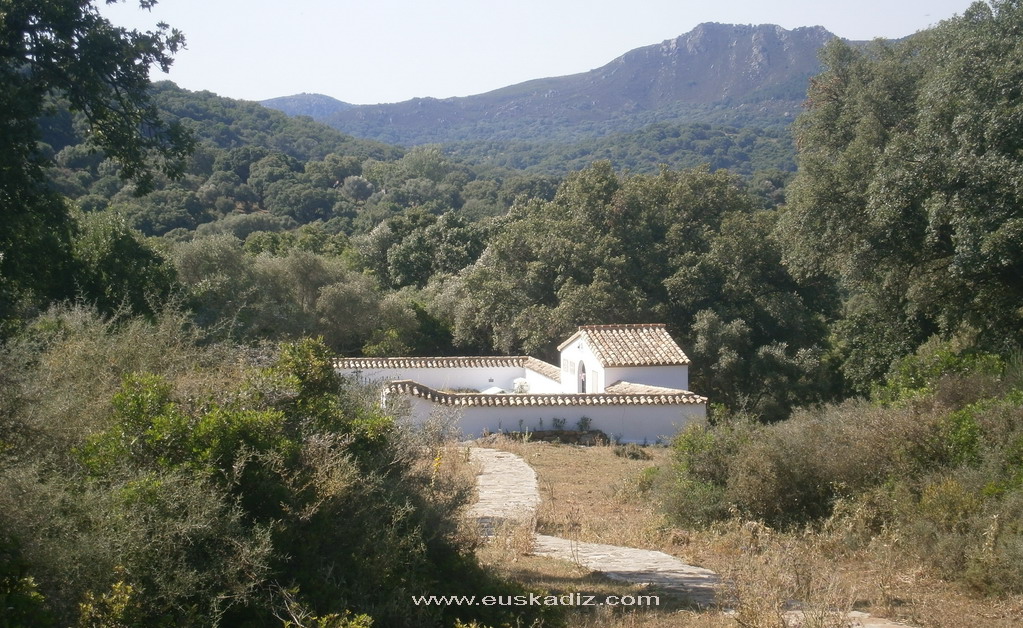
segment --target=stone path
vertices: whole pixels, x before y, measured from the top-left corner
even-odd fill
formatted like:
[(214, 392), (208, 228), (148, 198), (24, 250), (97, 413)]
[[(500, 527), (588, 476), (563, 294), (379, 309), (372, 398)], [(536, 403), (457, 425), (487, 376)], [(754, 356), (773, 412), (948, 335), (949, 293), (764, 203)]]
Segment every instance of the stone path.
[(646, 584), (681, 594), (695, 604), (705, 607), (713, 605), (715, 588), (719, 580), (718, 575), (709, 570), (689, 565), (663, 552), (600, 544), (580, 542), (544, 535), (537, 535), (533, 553), (570, 561), (592, 570), (601, 572), (613, 579), (633, 583)]
[(485, 536), (493, 536), (495, 528), (504, 522), (525, 523), (535, 528), (534, 518), (540, 499), (535, 471), (517, 455), (492, 449), (472, 448), (470, 452), (470, 460), (479, 466), (480, 472), (477, 478), (477, 502), (469, 511), (469, 516), (477, 519)]
[[(613, 579), (639, 584), (648, 584), (683, 594), (696, 605), (707, 606), (713, 604), (715, 586), (719, 579), (714, 572), (687, 564), (676, 558), (661, 552), (616, 546), (581, 542), (544, 535), (535, 535), (534, 554), (570, 561), (592, 570), (601, 572)], [(472, 460), (479, 465), (481, 472), (477, 479), (479, 499), (469, 513), (480, 522), (484, 534), (492, 535), (496, 525), (504, 521), (512, 521), (534, 525), (535, 513), (540, 501), (535, 471), (517, 455), (491, 449), (473, 448), (470, 455)]]
[[(719, 579), (715, 572), (689, 565), (663, 552), (575, 541), (546, 535), (535, 535), (534, 554), (570, 561), (614, 579), (637, 584), (645, 584), (682, 594), (697, 605), (708, 607), (714, 603), (714, 591)], [(496, 527), (505, 522), (520, 523), (535, 527), (535, 515), (540, 499), (535, 471), (518, 455), (491, 449), (473, 447), (470, 453), (471, 459), (481, 468), (477, 479), (478, 501), (469, 511), (470, 516), (478, 520), (484, 535), (493, 536)], [(859, 612), (851, 612), (846, 617), (849, 626), (867, 628), (907, 628), (901, 624)], [(802, 623), (798, 612), (785, 613), (795, 627)]]

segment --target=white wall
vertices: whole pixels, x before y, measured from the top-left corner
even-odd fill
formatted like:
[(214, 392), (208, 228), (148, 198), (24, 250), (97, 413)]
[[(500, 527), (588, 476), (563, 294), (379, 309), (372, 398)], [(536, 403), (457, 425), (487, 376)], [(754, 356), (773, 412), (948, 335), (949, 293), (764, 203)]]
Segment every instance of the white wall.
[[(578, 393), (578, 362), (585, 362), (587, 382), (587, 393), (603, 393), (607, 383), (612, 383), (616, 380), (607, 381), (604, 374), (604, 370), (600, 363), (587, 344), (580, 336), (561, 351), (562, 380), (563, 387), (561, 392), (570, 393)], [(570, 370), (565, 369), (569, 362), (575, 367)]]
[(605, 374), (608, 385), (622, 380), (634, 383), (685, 390), (689, 390), (688, 373), (688, 365), (675, 365), (673, 366), (639, 366), (607, 368)]
[(598, 429), (620, 442), (652, 444), (669, 440), (683, 427), (692, 422), (703, 422), (706, 418), (706, 407), (702, 404), (656, 405), (640, 406), (625, 405), (613, 406), (508, 407), (468, 407), (455, 409), (418, 398), (411, 398), (412, 419), (416, 422), (425, 421), (431, 414), (453, 416), (467, 437), (478, 437), (487, 432), (552, 429), (556, 418), (565, 420), (565, 429), (576, 429), (580, 418), (587, 417), (591, 420), (590, 429)]
[[(526, 377), (527, 368), (509, 366), (507, 367), (479, 367), (465, 368), (453, 367), (439, 368), (365, 369), (358, 372), (361, 379), (370, 382), (378, 381), (383, 382), (398, 380), (412, 380), (426, 386), (437, 390), (470, 388), (479, 391), (496, 386), (512, 392), (514, 388), (514, 379)], [(342, 370), (343, 375), (353, 375), (354, 371)], [(544, 376), (536, 374), (538, 378)]]
[(525, 378), (529, 387), (529, 393), (534, 394), (554, 394), (563, 392), (561, 383), (533, 370), (525, 368)]

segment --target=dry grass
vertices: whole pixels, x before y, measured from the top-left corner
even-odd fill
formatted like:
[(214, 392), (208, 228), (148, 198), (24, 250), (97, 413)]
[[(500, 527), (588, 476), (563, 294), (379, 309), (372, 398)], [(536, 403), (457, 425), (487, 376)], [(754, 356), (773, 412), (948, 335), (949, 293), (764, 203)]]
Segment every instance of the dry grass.
[[(519, 454), (536, 470), (542, 499), (537, 515), (537, 532), (576, 540), (661, 550), (672, 547), (678, 550), (679, 535), (675, 535), (654, 507), (638, 494), (637, 483), (644, 470), (665, 461), (666, 449), (648, 448), (651, 460), (637, 460), (615, 455), (613, 447), (587, 447), (520, 441), (497, 437), (480, 444)], [(484, 564), (498, 573), (534, 589), (560, 593), (578, 593), (602, 599), (610, 595), (657, 595), (661, 603), (657, 606), (628, 608), (607, 606), (573, 608), (569, 617), (569, 625), (587, 628), (646, 628), (734, 626), (734, 621), (720, 611), (694, 611), (681, 596), (609, 579), (571, 562), (530, 555), (531, 535), (521, 527), (503, 530), (492, 543), (480, 549), (478, 555)]]
[(673, 544), (669, 526), (648, 497), (639, 495), (638, 481), (643, 471), (665, 461), (668, 449), (651, 447), (646, 449), (651, 455), (651, 460), (638, 460), (615, 455), (613, 446), (586, 447), (536, 442), (523, 442), (505, 438), (495, 438), (490, 446), (515, 453), (523, 457), (536, 471), (542, 500), (537, 516), (537, 532), (574, 540), (658, 550), (663, 550)]
[[(661, 608), (626, 611), (621, 609), (579, 610), (571, 613), (569, 625), (590, 628), (631, 627), (635, 628), (745, 626), (844, 626), (849, 624), (835, 611), (856, 610), (922, 627), (946, 628), (969, 626), (1006, 628), (1023, 625), (1023, 597), (992, 598), (976, 596), (964, 587), (940, 579), (898, 550), (898, 534), (879, 537), (859, 551), (850, 551), (841, 543), (842, 530), (782, 534), (758, 524), (734, 521), (703, 531), (687, 531), (671, 527), (659, 512), (659, 504), (641, 488), (645, 470), (666, 463), (671, 452), (664, 448), (648, 447), (652, 460), (637, 460), (614, 455), (614, 447), (583, 447), (492, 438), (482, 445), (510, 451), (523, 457), (537, 471), (542, 500), (537, 519), (538, 532), (586, 542), (604, 543), (664, 551), (688, 563), (712, 569), (726, 577), (719, 598), (734, 611), (693, 611), (670, 599)], [(528, 534), (519, 530), (509, 539), (481, 549), (480, 556), (493, 570), (533, 588), (559, 592), (581, 591), (597, 594), (634, 594), (642, 589), (612, 581), (571, 563), (528, 555)], [(780, 614), (782, 608), (802, 608), (804, 615), (800, 620)]]
[(683, 599), (638, 585), (633, 585), (610, 579), (571, 562), (531, 555), (531, 535), (521, 526), (500, 531), (495, 539), (478, 550), (477, 555), (483, 565), (502, 577), (519, 583), (535, 591), (541, 591), (551, 595), (579, 594), (584, 600), (588, 595), (597, 602), (611, 596), (657, 595), (660, 602), (656, 605), (633, 607), (611, 606), (581, 606), (568, 608), (568, 626), (591, 628), (627, 627), (644, 628), (664, 628), (680, 626), (699, 626), (709, 628), (734, 625), (720, 612), (697, 612), (687, 607)]

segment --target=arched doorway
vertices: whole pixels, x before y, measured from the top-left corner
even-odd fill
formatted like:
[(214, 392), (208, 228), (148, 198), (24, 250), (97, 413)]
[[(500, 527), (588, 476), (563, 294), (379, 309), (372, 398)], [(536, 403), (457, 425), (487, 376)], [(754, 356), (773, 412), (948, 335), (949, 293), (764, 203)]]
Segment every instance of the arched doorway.
[(586, 372), (585, 363), (580, 360), (578, 370), (578, 393), (587, 393), (586, 380)]

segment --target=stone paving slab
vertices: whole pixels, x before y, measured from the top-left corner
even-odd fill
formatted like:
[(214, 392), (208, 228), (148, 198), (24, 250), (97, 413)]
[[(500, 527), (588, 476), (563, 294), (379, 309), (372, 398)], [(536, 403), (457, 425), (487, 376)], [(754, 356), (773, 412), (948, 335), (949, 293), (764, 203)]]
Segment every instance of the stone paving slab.
[(662, 552), (609, 545), (581, 542), (538, 534), (535, 539), (534, 554), (573, 562), (592, 570), (601, 572), (613, 579), (636, 584), (643, 584), (684, 594), (694, 604), (707, 607), (714, 603), (715, 586), (720, 582), (717, 574), (709, 570), (689, 565), (674, 557)]
[[(591, 543), (582, 543), (545, 535), (535, 535), (534, 553), (573, 562), (617, 580), (650, 585), (683, 593), (696, 604), (709, 605), (713, 603), (713, 588), (717, 581), (717, 575), (708, 570), (688, 565), (680, 560), (662, 552)], [(520, 457), (514, 454), (486, 448), (473, 448), (470, 452), (470, 460), (479, 465), (480, 472), (477, 478), (478, 500), (468, 514), (478, 520), (484, 536), (493, 536), (495, 527), (504, 522), (525, 523), (532, 526), (540, 499), (535, 471)]]
[(477, 478), (477, 501), (470, 509), (468, 514), (479, 522), (482, 533), (486, 536), (493, 536), (495, 528), (505, 522), (522, 523), (534, 526), (534, 518), (540, 499), (535, 471), (519, 456), (507, 452), (482, 448), (471, 448), (470, 461), (478, 465), (479, 471)]

